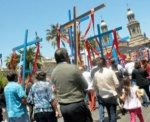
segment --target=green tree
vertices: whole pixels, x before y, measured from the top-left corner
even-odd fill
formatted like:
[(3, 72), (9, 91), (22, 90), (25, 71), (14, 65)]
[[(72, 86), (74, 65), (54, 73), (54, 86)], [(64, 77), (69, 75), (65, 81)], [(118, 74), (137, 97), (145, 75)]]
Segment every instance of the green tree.
[(0, 71), (0, 87), (2, 88), (6, 85), (8, 81), (7, 82), (6, 74), (4, 72)]
[[(51, 24), (50, 29), (45, 30), (47, 31), (46, 36), (46, 40), (52, 43), (50, 44), (55, 48), (58, 43), (58, 35), (59, 29), (60, 27), (58, 23), (56, 25), (52, 25)], [(64, 31), (60, 33), (60, 38), (64, 37), (63, 38), (65, 37), (66, 38), (68, 34), (67, 34), (66, 30), (62, 30)]]
[[(20, 55), (16, 54), (16, 61), (12, 61), (12, 56), (14, 54), (11, 54), (11, 55), (6, 57), (5, 62), (6, 65), (8, 69), (16, 69), (17, 64), (19, 63)], [(13, 60), (14, 60), (14, 59), (13, 58)]]
[[(33, 65), (36, 53), (36, 47), (34, 46), (35, 47), (30, 47), (27, 49), (26, 60), (26, 68), (29, 69), (30, 69), (30, 65), (34, 66)], [(37, 65), (40, 70), (42, 63), (41, 65), (41, 60), (42, 56), (41, 54), (38, 56)], [(19, 50), (20, 55), (24, 56), (23, 55), (24, 50), (23, 52), (23, 50)]]
[(7, 69), (11, 58), (11, 54), (10, 56), (7, 56), (5, 60), (5, 64), (7, 67)]

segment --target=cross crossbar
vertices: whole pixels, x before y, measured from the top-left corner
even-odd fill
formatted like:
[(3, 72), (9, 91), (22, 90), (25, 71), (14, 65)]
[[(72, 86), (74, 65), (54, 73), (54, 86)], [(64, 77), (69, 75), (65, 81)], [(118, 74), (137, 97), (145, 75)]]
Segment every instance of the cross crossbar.
[[(65, 23), (65, 24), (60, 26), (60, 28), (64, 28), (65, 26), (72, 25), (70, 24), (75, 22), (73, 21), (78, 21), (82, 18), (87, 16), (92, 12), (90, 10), (81, 15), (77, 17), (69, 22)], [(104, 8), (105, 6), (105, 4), (100, 4), (100, 5), (94, 8), (94, 12), (99, 10), (100, 9)]]

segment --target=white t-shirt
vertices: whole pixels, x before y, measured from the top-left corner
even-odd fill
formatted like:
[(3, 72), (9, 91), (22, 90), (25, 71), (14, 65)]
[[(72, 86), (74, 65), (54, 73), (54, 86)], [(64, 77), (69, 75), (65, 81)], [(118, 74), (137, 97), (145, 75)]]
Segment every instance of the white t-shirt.
[(118, 64), (117, 66), (119, 72), (120, 70), (123, 74), (125, 71), (125, 70), (122, 65)]
[(87, 82), (88, 86), (87, 90), (93, 89), (93, 85), (90, 72), (86, 71), (85, 70), (82, 74), (85, 79)]
[(135, 84), (134, 86), (130, 87), (130, 89), (131, 95), (125, 98), (124, 107), (126, 109), (133, 109), (141, 107), (141, 102), (138, 97), (137, 98), (136, 92), (138, 88)]
[(116, 89), (115, 91), (117, 85), (118, 87), (119, 83), (119, 82), (116, 75), (114, 71), (110, 69), (105, 67), (106, 68), (102, 68), (102, 71), (98, 71), (95, 73), (93, 82), (94, 86), (96, 86), (99, 92), (98, 94), (103, 98), (108, 98), (114, 96), (118, 95), (117, 94)]
[(131, 75), (133, 70), (134, 70), (134, 64), (136, 63), (132, 62), (130, 62), (126, 64), (125, 67), (126, 71), (130, 74), (128, 75)]

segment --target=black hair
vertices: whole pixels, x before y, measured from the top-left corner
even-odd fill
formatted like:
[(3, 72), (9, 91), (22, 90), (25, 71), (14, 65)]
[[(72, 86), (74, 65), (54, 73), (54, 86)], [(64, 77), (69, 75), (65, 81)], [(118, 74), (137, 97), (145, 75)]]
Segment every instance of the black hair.
[(111, 65), (113, 70), (118, 70), (116, 61), (114, 60), (116, 59), (111, 59)]
[(60, 48), (56, 50), (55, 53), (55, 59), (57, 64), (62, 62), (67, 61), (68, 63), (69, 59), (69, 58), (67, 50), (64, 48)]
[(38, 71), (36, 74), (35, 78), (39, 81), (45, 81), (46, 79), (46, 73), (43, 71)]
[(106, 67), (106, 59), (102, 57), (101, 57), (99, 61), (98, 66), (102, 68), (102, 67)]
[(123, 87), (125, 91), (125, 95), (128, 96), (132, 95), (131, 94), (130, 88), (131, 84), (131, 81), (129, 77), (124, 77), (123, 80)]
[(139, 61), (136, 61), (134, 65), (135, 70), (136, 69), (140, 69), (141, 67), (141, 65)]
[(16, 72), (12, 70), (13, 71), (9, 71), (7, 74), (7, 80), (10, 81), (17, 81), (17, 73)]

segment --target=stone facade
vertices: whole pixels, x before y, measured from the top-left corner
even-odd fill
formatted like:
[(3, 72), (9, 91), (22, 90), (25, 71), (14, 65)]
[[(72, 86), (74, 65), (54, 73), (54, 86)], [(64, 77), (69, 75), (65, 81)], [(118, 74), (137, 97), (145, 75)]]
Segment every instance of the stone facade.
[(52, 72), (56, 65), (55, 59), (53, 58), (49, 59), (43, 58), (42, 61), (42, 68), (40, 68), (48, 74), (46, 75), (49, 75), (50, 76)]
[(129, 47), (133, 47), (141, 45), (149, 44), (150, 40), (145, 36), (143, 35), (140, 27), (140, 23), (135, 19), (135, 15), (131, 9), (129, 8), (127, 12), (127, 14), (128, 22), (127, 27), (129, 31), (130, 36)]
[[(140, 23), (135, 19), (135, 15), (131, 9), (129, 8), (127, 12), (127, 16), (128, 22), (127, 27), (129, 31), (130, 37), (129, 46), (128, 44), (130, 52), (130, 56), (132, 60), (142, 59), (145, 58), (141, 55), (144, 55), (140, 52), (144, 52), (142, 50), (146, 47), (150, 47), (150, 41), (146, 36), (146, 34), (142, 34), (141, 28), (140, 27)], [(145, 57), (146, 59), (148, 58), (146, 57)]]

